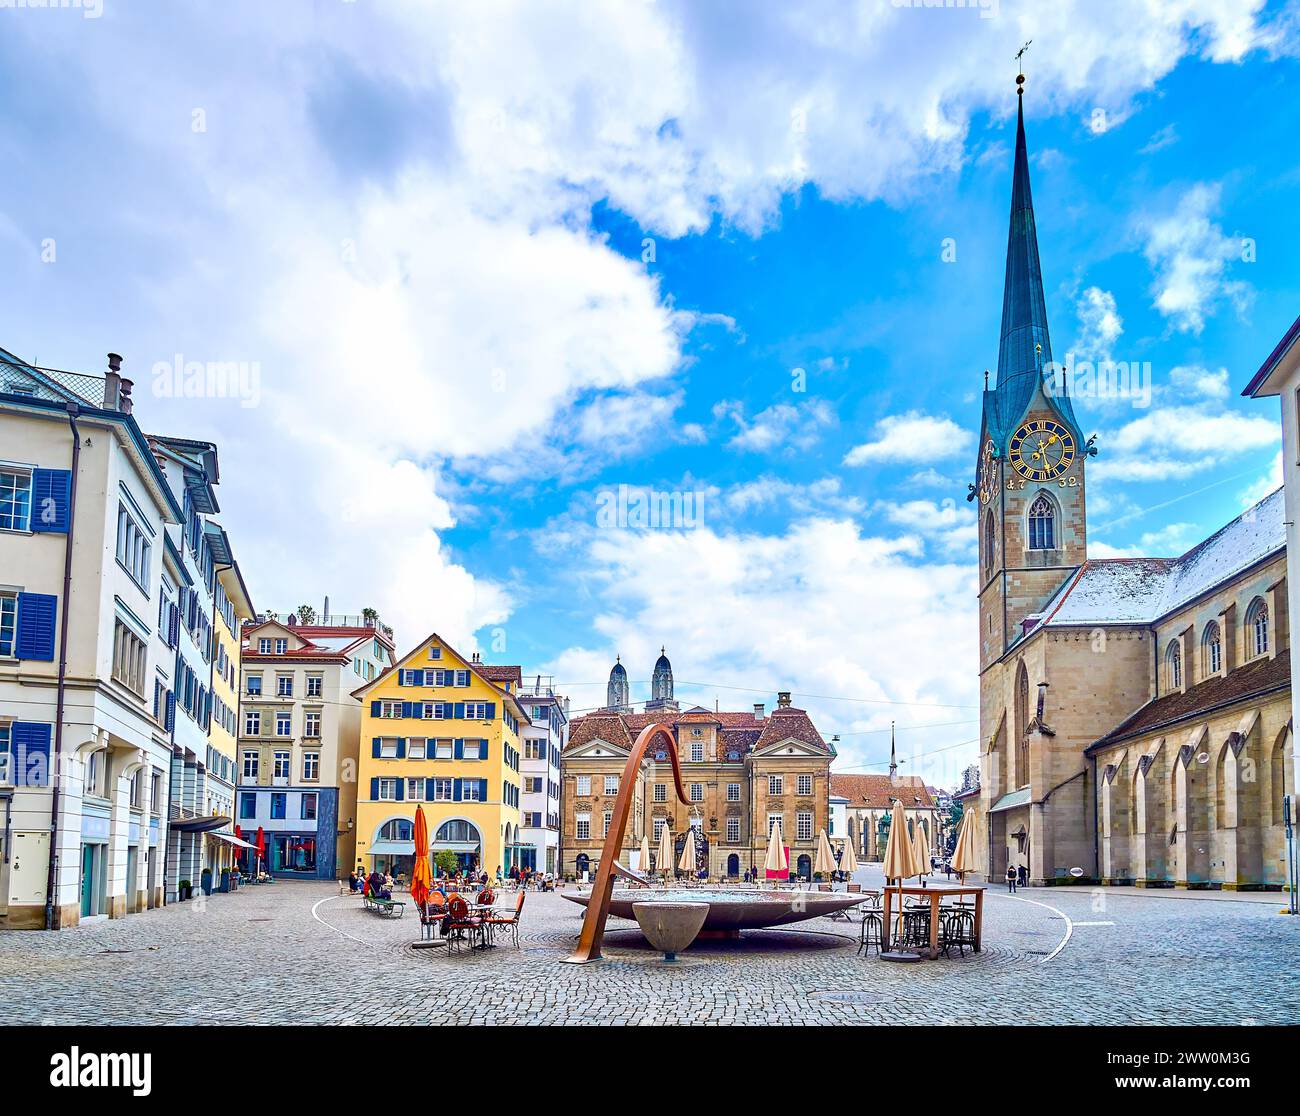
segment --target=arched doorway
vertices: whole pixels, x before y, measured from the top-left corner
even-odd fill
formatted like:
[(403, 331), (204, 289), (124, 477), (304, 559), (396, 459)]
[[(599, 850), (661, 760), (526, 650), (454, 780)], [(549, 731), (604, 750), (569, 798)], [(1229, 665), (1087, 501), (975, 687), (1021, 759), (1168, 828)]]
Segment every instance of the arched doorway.
[(801, 854), (798, 858), (796, 864), (797, 875), (802, 879), (807, 880), (811, 880), (812, 870), (812, 862), (810, 857), (806, 854)]
[(727, 875), (730, 877), (736, 877), (740, 875), (740, 860), (737, 854), (733, 853), (728, 856), (726, 864), (727, 866)]
[(412, 871), (414, 859), (413, 824), (409, 818), (392, 818), (380, 824), (376, 830), (369, 853), (372, 869), (384, 874), (409, 879)]
[(589, 856), (585, 853), (579, 853), (575, 860), (575, 870), (579, 877), (590, 871), (590, 861)]
[(483, 869), (482, 858), (483, 845), (479, 830), (472, 822), (462, 818), (447, 819), (438, 827), (430, 846), (431, 852), (449, 851), (455, 855), (460, 869), (466, 871)]

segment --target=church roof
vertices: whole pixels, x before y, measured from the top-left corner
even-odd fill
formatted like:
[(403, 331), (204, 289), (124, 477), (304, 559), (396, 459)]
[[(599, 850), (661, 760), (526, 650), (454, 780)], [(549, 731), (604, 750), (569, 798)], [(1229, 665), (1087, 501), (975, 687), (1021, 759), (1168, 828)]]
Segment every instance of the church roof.
[(1038, 626), (1061, 626), (1118, 623), (1153, 623), (1285, 549), (1286, 537), (1283, 491), (1281, 487), (1179, 558), (1088, 559), (1044, 608)]
[(790, 707), (775, 709), (760, 720), (753, 712), (713, 711), (629, 713), (620, 714), (609, 710), (601, 710), (575, 718), (571, 723), (568, 750), (598, 739), (629, 748), (643, 728), (657, 722), (673, 724), (712, 724), (718, 726), (719, 738), (724, 746), (737, 745), (748, 751), (787, 739), (796, 739), (833, 755), (835, 751), (825, 741), (815, 727), (806, 711)]
[[(996, 386), (984, 394), (984, 417), (988, 435), (993, 438), (1000, 451), (1004, 451), (1009, 437), (1023, 417), (1052, 358), (1032, 198), (1023, 113), (1023, 94), (1018, 91), (1017, 131), (1004, 286), (1003, 307)], [(1071, 428), (1080, 433), (1069, 395), (1061, 391), (1051, 401)]]
[(901, 800), (905, 808), (931, 808), (934, 804), (932, 794), (920, 776), (910, 775), (899, 776), (896, 785), (887, 774), (831, 774), (831, 793), (845, 797), (850, 807), (861, 807), (877, 809), (889, 809), (895, 799)]

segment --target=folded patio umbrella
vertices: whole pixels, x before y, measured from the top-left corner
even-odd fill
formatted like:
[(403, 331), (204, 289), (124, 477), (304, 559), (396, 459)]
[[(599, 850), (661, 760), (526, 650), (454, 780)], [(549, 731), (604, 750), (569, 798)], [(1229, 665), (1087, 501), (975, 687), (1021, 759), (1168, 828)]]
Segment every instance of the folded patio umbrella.
[(671, 836), (669, 828), (666, 824), (662, 829), (657, 856), (657, 864), (658, 870), (666, 874), (672, 871), (672, 855)]
[(923, 828), (918, 818), (914, 825), (913, 835), (916, 858), (917, 874), (922, 877), (929, 873), (930, 867), (930, 854)]
[(977, 825), (973, 808), (967, 810), (963, 815), (951, 860), (952, 871), (957, 872), (960, 881), (964, 883), (964, 875), (968, 872), (978, 871), (978, 863), (976, 857), (977, 841), (975, 832)]
[(851, 839), (846, 839), (843, 852), (839, 866), (841, 871), (850, 877), (858, 870), (858, 864)]
[(780, 821), (778, 820), (774, 825), (771, 832), (764, 867), (766, 872), (777, 872), (788, 871), (788, 860), (785, 853)]
[(429, 858), (429, 835), (427, 821), (421, 805), (417, 804), (413, 826), (414, 860), (410, 889), (412, 900), (418, 909), (423, 909), (430, 893), (431, 873)]
[(902, 917), (902, 896), (901, 887), (903, 879), (919, 874), (919, 869), (915, 862), (916, 858), (915, 847), (908, 833), (906, 817), (901, 801), (896, 801), (892, 810), (888, 839), (882, 866), (886, 881), (895, 880), (898, 887), (898, 916), (900, 928)]
[(694, 834), (694, 828), (690, 827), (687, 831), (684, 844), (683, 852), (678, 864), (678, 868), (686, 873), (693, 878), (697, 872), (697, 865), (696, 844)]
[(259, 826), (256, 833), (255, 844), (257, 863), (257, 872), (260, 873), (263, 869), (266, 857), (266, 837), (263, 827)]
[(649, 875), (651, 860), (649, 846), (648, 836), (643, 834), (640, 844), (640, 849), (638, 870), (643, 874)]
[(819, 832), (813, 868), (814, 873), (820, 873), (827, 877), (837, 869), (836, 864), (826, 831), (823, 827)]

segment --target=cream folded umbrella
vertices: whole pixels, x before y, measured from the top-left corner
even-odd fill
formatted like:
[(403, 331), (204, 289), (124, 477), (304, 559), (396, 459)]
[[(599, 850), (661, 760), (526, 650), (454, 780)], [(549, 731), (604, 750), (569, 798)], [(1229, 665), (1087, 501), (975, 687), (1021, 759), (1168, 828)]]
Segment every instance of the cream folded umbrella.
[(918, 875), (924, 877), (930, 870), (930, 855), (923, 827), (918, 819), (914, 825), (913, 836), (917, 863)]
[(764, 865), (765, 871), (772, 872), (788, 871), (788, 860), (785, 853), (780, 821), (776, 821), (771, 831), (767, 853)]
[(858, 870), (858, 864), (851, 839), (846, 839), (839, 867), (841, 871), (851, 878), (852, 874)]
[(819, 873), (828, 878), (836, 869), (836, 863), (824, 828), (819, 831), (816, 851), (813, 868), (814, 873)]
[(640, 844), (638, 870), (645, 875), (649, 874), (651, 860), (649, 847), (648, 836), (643, 834)]
[(666, 824), (662, 829), (657, 858), (658, 870), (666, 874), (672, 870), (672, 856), (671, 837), (669, 829)]
[(696, 843), (694, 836), (694, 827), (687, 829), (682, 856), (678, 863), (678, 868), (687, 873), (689, 878), (694, 878), (697, 873)]
[(973, 809), (966, 811), (963, 815), (951, 860), (951, 868), (959, 875), (959, 881), (964, 882), (964, 875), (968, 872), (979, 871), (976, 856), (977, 843), (975, 832), (977, 824)]
[(901, 801), (896, 801), (892, 810), (888, 839), (882, 866), (887, 886), (890, 879), (896, 880), (899, 890), (898, 916), (900, 927), (902, 916), (902, 880), (919, 874), (916, 858), (915, 847), (908, 833), (906, 817)]

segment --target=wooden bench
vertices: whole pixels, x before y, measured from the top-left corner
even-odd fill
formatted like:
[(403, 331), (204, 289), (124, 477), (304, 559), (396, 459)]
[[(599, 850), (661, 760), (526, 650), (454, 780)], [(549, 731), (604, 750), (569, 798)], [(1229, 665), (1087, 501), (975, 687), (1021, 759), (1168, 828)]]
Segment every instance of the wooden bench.
[(402, 917), (406, 903), (370, 896), (365, 896), (363, 900), (365, 908), (370, 911), (388, 917)]

